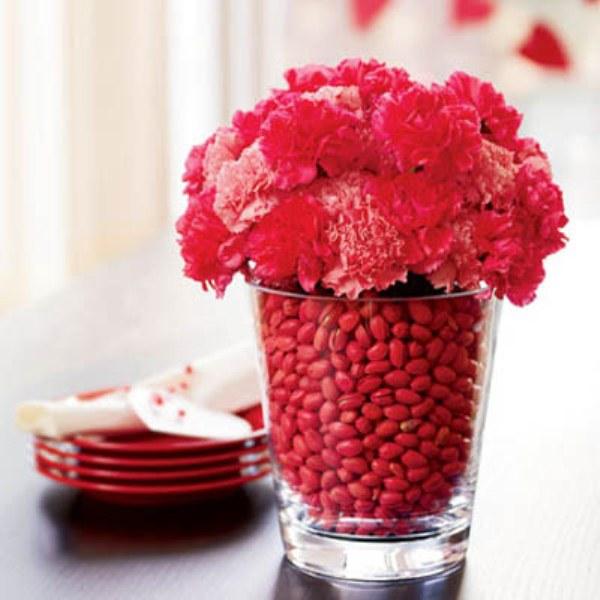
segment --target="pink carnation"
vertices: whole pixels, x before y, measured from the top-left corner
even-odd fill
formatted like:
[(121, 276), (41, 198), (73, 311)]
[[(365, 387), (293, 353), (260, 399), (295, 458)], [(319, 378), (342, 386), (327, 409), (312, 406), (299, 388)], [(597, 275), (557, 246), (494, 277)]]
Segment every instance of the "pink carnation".
[(213, 142), (207, 146), (204, 154), (203, 169), (205, 180), (205, 185), (209, 187), (214, 185), (221, 169), (226, 163), (236, 160), (240, 153), (243, 147), (241, 138), (234, 129), (226, 128), (220, 128), (216, 133), (215, 137)]
[(224, 164), (220, 170), (216, 183), (216, 195), (214, 210), (230, 231), (238, 233), (244, 230), (250, 225), (269, 212), (278, 200), (276, 194), (270, 189), (273, 181), (273, 174), (268, 168), (264, 157), (256, 145), (252, 145), (244, 150), (237, 161), (230, 161)]
[(385, 211), (385, 207), (379, 205), (377, 199), (365, 190), (362, 194), (354, 196), (352, 203), (339, 212), (337, 219), (329, 223), (326, 232), (327, 241), (334, 250), (335, 258), (331, 261), (322, 279), (323, 285), (332, 289), (336, 295), (355, 298), (363, 291), (372, 289), (383, 290), (397, 281), (405, 281), (407, 274), (406, 261), (411, 248), (409, 242), (391, 222)]

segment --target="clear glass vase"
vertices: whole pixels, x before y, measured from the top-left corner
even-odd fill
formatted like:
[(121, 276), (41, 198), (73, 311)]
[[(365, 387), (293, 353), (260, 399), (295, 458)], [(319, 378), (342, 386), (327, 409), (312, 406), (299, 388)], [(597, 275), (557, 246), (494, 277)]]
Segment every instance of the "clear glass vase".
[(451, 569), (463, 562), (467, 548), (495, 339), (498, 303), (489, 293), (479, 291), (414, 298), (368, 298), (354, 301), (289, 293), (254, 286), (253, 293), (263, 384), (263, 401), (269, 434), (282, 537), (287, 557), (295, 565), (312, 573), (356, 580), (386, 580), (421, 577)]

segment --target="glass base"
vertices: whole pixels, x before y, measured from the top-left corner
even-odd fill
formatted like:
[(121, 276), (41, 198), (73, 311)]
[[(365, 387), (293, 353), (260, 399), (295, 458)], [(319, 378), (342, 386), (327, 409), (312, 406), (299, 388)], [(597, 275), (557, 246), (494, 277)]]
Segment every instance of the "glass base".
[(379, 539), (332, 535), (313, 531), (291, 519), (286, 511), (280, 511), (280, 524), (287, 558), (295, 566), (314, 575), (361, 581), (385, 581), (422, 578), (450, 571), (460, 567), (465, 558), (468, 542), (469, 526), (425, 537), (419, 536), (410, 536)]

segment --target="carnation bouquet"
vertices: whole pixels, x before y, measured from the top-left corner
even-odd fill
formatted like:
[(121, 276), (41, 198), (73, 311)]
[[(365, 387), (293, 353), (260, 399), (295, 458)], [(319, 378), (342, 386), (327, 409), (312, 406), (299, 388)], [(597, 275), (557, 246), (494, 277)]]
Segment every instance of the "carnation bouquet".
[(218, 129), (204, 144), (191, 149), (184, 176), (189, 205), (177, 225), (186, 274), (222, 296), (237, 271), (252, 285), (261, 361), (263, 405), (269, 432), (282, 535), (289, 560), (311, 572), (363, 580), (419, 577), (452, 568), (464, 558), (467, 547), (496, 330), (498, 299), (505, 297), (519, 306), (531, 302), (544, 276), (543, 260), (565, 244), (562, 192), (552, 180), (548, 159), (535, 140), (518, 136), (522, 116), (490, 85), (464, 73), (454, 73), (443, 85), (414, 83), (406, 72), (374, 61), (346, 60), (335, 67), (311, 66), (287, 71), (287, 89), (277, 90), (250, 111), (235, 113), (231, 126)]
[(185, 274), (222, 295), (236, 271), (248, 279), (271, 287), (354, 298), (395, 288), (397, 294), (409, 283), (445, 291), (474, 289), (483, 283), (520, 306), (531, 301), (544, 276), (543, 259), (565, 245), (561, 229), (566, 223), (560, 189), (553, 182), (547, 158), (535, 140), (517, 136), (522, 116), (490, 85), (459, 71), (441, 85), (425, 86), (411, 80), (406, 71), (373, 61), (345, 60), (335, 68), (312, 66), (287, 71), (288, 89), (275, 91), (249, 112), (236, 112), (231, 127), (223, 127), (189, 154), (184, 177), (189, 204), (178, 224)]

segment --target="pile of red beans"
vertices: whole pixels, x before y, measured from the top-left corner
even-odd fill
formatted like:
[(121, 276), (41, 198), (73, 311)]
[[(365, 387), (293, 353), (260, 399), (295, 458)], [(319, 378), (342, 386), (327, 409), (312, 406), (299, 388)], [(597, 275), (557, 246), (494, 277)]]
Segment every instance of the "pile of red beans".
[(468, 465), (476, 408), (474, 385), (478, 371), (483, 301), (473, 296), (407, 301), (356, 301), (296, 298), (263, 291), (259, 293), (259, 319), (268, 375), (269, 418), (273, 449), (280, 475), (307, 508), (315, 525), (341, 533), (361, 535), (386, 535), (408, 531), (406, 523), (414, 517), (438, 513), (446, 506)]

